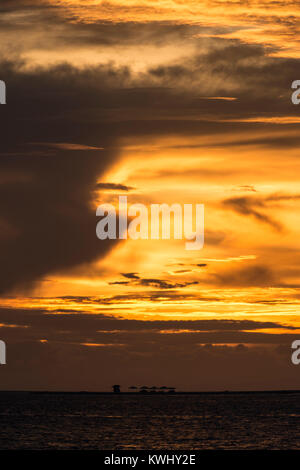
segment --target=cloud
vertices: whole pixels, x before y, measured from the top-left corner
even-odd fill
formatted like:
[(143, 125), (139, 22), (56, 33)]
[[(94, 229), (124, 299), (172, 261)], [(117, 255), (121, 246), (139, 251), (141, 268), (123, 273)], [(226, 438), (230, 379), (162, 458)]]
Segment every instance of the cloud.
[[(246, 389), (295, 387), (300, 376), (290, 362), (290, 342), (299, 336), (293, 329), (278, 322), (270, 322), (241, 320), (151, 321), (114, 319), (109, 316), (82, 314), (51, 314), (40, 311), (29, 310), (1, 309), (1, 319), (6, 323), (21, 326), (31, 324), (31, 328), (0, 328), (2, 337), (6, 342), (8, 350), (8, 364), (1, 371), (4, 389), (77, 390), (103, 390), (115, 383), (116, 371), (123, 388), (133, 383), (150, 382), (162, 383), (167, 381), (182, 389), (199, 390), (231, 389), (244, 387)], [(286, 334), (275, 334), (277, 328), (286, 328)], [(82, 344), (100, 344), (102, 347), (87, 347)], [(284, 372), (284, 385), (279, 371)], [(84, 372), (78, 375), (78, 366)], [(173, 334), (182, 330), (188, 330), (179, 334)], [(161, 331), (170, 331), (162, 335)]]
[[(98, 123), (94, 127), (86, 124), (86, 115), (91, 101), (95, 99), (93, 87), (87, 88), (86, 83), (90, 78), (90, 71), (84, 71), (78, 74), (70, 67), (54, 69), (48, 72), (37, 70), (28, 73), (20, 72), (17, 64), (2, 64), (2, 71), (8, 78), (11, 97), (9, 104), (1, 108), (1, 122), (3, 137), (1, 144), (0, 170), (2, 174), (21, 175), (0, 184), (0, 210), (2, 222), (13, 235), (3, 239), (0, 249), (0, 293), (6, 293), (14, 289), (32, 288), (45, 274), (61, 272), (84, 263), (92, 262), (103, 256), (116, 244), (112, 241), (99, 241), (95, 235), (96, 217), (91, 205), (92, 193), (99, 178), (118, 157), (118, 151), (112, 148), (117, 138), (114, 131)], [(101, 147), (105, 146), (105, 150), (91, 152), (90, 147)], [(104, 89), (97, 88), (98, 93), (105, 95)], [(69, 145), (57, 145), (57, 142), (65, 142)], [(92, 142), (91, 146), (85, 143)]]
[(275, 276), (272, 270), (268, 266), (260, 265), (256, 265), (254, 266), (248, 266), (240, 268), (234, 269), (231, 268), (225, 271), (221, 271), (214, 274), (214, 280), (220, 285), (230, 287), (252, 287), (256, 286), (263, 287), (270, 287), (276, 284), (276, 280)]
[(44, 145), (48, 147), (51, 147), (64, 150), (75, 150), (73, 151), (80, 150), (104, 150), (104, 148), (102, 147), (95, 147), (87, 145), (78, 144), (74, 143), (53, 143), (49, 142), (51, 143), (41, 143), (38, 145)]
[(135, 189), (135, 188), (121, 184), (111, 183), (97, 183), (96, 188), (96, 189), (107, 190), (128, 191), (127, 192), (132, 190)]
[(232, 209), (236, 212), (243, 215), (250, 215), (260, 222), (263, 222), (271, 226), (274, 230), (280, 231), (283, 229), (282, 225), (271, 217), (263, 213), (256, 209), (256, 207), (263, 208), (265, 207), (264, 201), (259, 199), (255, 199), (248, 197), (232, 197), (234, 198), (229, 198), (223, 201), (224, 205)]
[(198, 284), (198, 281), (180, 282), (173, 282), (165, 280), (153, 278), (142, 278), (136, 273), (122, 273), (123, 276), (131, 280), (132, 281), (119, 281), (109, 282), (113, 285), (120, 284), (142, 286), (152, 287), (162, 289), (172, 289), (183, 288), (192, 285)]
[(125, 277), (131, 279), (140, 279), (139, 275), (136, 274), (138, 273), (120, 273)]
[(198, 281), (182, 282), (171, 282), (159, 279), (149, 279), (145, 278), (138, 281), (138, 284), (143, 286), (152, 287), (163, 289), (172, 289), (183, 288), (192, 285), (198, 284)]
[(250, 192), (257, 192), (257, 191), (253, 185), (241, 185), (236, 188), (237, 191)]
[(270, 203), (279, 202), (300, 201), (300, 195), (296, 194), (274, 194), (272, 195), (268, 195), (257, 197), (246, 196), (242, 197), (234, 197), (226, 199), (223, 202), (224, 206), (226, 206), (230, 208), (236, 212), (243, 215), (251, 215), (256, 218), (259, 222), (265, 223), (269, 225), (274, 229), (278, 231), (283, 231), (283, 225), (268, 215), (260, 211), (260, 209), (267, 209), (270, 207)]
[[(226, 319), (222, 320), (218, 319), (194, 320), (141, 320), (118, 318), (112, 316), (109, 310), (104, 314), (91, 314), (83, 309), (81, 312), (66, 309), (61, 311), (48, 312), (38, 309), (9, 309), (1, 307), (0, 310), (1, 318), (1, 322), (7, 325), (18, 325), (19, 327), (30, 326), (26, 334), (37, 336), (52, 332), (59, 334), (56, 339), (64, 337), (66, 341), (73, 340), (67, 333), (73, 330), (77, 332), (81, 337), (81, 341), (86, 340), (89, 335), (94, 334), (97, 330), (114, 331), (130, 331), (134, 332), (151, 330), (155, 331), (164, 330), (196, 330), (216, 332), (217, 331), (249, 331), (284, 328), (291, 331), (297, 328), (290, 325), (286, 325), (281, 322), (269, 321), (245, 320)], [(86, 297), (84, 300), (95, 302), (95, 298)], [(77, 297), (75, 301), (80, 301)]]
[[(297, 26), (299, 18), (292, 2), (277, 2), (274, 9), (271, 0), (262, 2), (231, 2), (213, 3), (205, 1), (188, 0), (184, 2), (173, 0), (158, 3), (151, 0), (146, 0), (141, 4), (135, 1), (113, 0), (98, 3), (84, 0), (52, 0), (50, 4), (59, 5), (65, 13), (65, 17), (70, 17), (77, 23), (97, 24), (106, 20), (119, 23), (128, 22), (142, 23), (145, 28), (149, 22), (165, 23), (174, 24), (178, 27), (182, 24), (192, 24), (203, 26), (198, 34), (200, 39), (207, 40), (209, 34), (213, 36), (239, 38), (242, 42), (265, 43), (279, 54), (297, 54), (298, 39), (297, 34)], [(289, 41), (284, 42), (288, 37)]]
[[(88, 268), (115, 246), (113, 242), (102, 243), (95, 236), (95, 213), (91, 203), (96, 191), (126, 191), (133, 189), (125, 184), (103, 183), (125, 145), (167, 136), (166, 154), (186, 149), (195, 151), (195, 164), (180, 176), (222, 184), (237, 185), (245, 192), (253, 192), (249, 172), (237, 164), (252, 147), (277, 150), (262, 161), (266, 168), (269, 161), (288, 167), (290, 162), (282, 162), (282, 151), (287, 149), (295, 171), (300, 140), (297, 123), (299, 109), (290, 103), (290, 85), (299, 71), (299, 58), (273, 56), (279, 52), (278, 44), (261, 37), (258, 45), (242, 31), (245, 19), (237, 5), (227, 4), (226, 19), (231, 18), (231, 8), (236, 9), (239, 25), (224, 21), (216, 26), (180, 24), (184, 20), (175, 10), (176, 24), (156, 8), (155, 17), (139, 6), (128, 15), (129, 7), (123, 3), (116, 16), (115, 2), (106, 2), (99, 11), (114, 21), (99, 21), (84, 8), (65, 10), (64, 3), (27, 0), (2, 0), (0, 26), (1, 78), (7, 82), (8, 106), (1, 107), (0, 200), (0, 294), (31, 290), (48, 274), (65, 273), (83, 264)], [(226, 270), (196, 270), (204, 286), (213, 285), (218, 290), (211, 293), (198, 289), (197, 280), (176, 282), (156, 276), (124, 271), (123, 278), (112, 283), (120, 285), (119, 295), (65, 296), (52, 316), (45, 311), (1, 310), (1, 337), (7, 341), (10, 360), (2, 378), (7, 388), (84, 388), (88, 382), (91, 388), (98, 389), (115, 382), (116, 370), (123, 383), (145, 379), (164, 380), (167, 372), (168, 380), (180, 386), (187, 384), (192, 388), (239, 387), (279, 387), (299, 384), (299, 375), (290, 366), (290, 344), (297, 334), (293, 328), (276, 322), (140, 322), (113, 319), (112, 314), (122, 314), (119, 304), (126, 302), (134, 312), (138, 302), (153, 302), (159, 308), (162, 297), (169, 308), (176, 303), (213, 302), (222, 308), (223, 288), (297, 286), (296, 282), (282, 283), (279, 274), (265, 263), (233, 269), (231, 263), (237, 253), (226, 253)], [(267, 225), (279, 232), (283, 227), (270, 213), (271, 209), (296, 200), (298, 196), (276, 194), (264, 196), (226, 198), (223, 206)], [(223, 259), (222, 246), (227, 238), (225, 232), (206, 230), (206, 244), (221, 251), (207, 253), (204, 260)], [(162, 181), (179, 174), (179, 166), (160, 172), (152, 164), (152, 153), (145, 151), (146, 176)], [(263, 17), (269, 25), (292, 34), (295, 18), (266, 17), (267, 9)], [(233, 153), (224, 167), (201, 159), (206, 148), (210, 151)], [(92, 305), (108, 315), (90, 315), (84, 311)], [(268, 297), (260, 302), (282, 306), (281, 300)], [(261, 20), (256, 11), (249, 17), (256, 26)], [(187, 14), (185, 2), (176, 2), (176, 6)], [(258, 153), (252, 162), (257, 176)], [(81, 346), (90, 343), (105, 345), (97, 348)], [(173, 136), (182, 138), (182, 142), (172, 142)], [(139, 24), (135, 15), (148, 21)], [(280, 37), (281, 45), (292, 43)], [(73, 308), (76, 301), (83, 314)]]

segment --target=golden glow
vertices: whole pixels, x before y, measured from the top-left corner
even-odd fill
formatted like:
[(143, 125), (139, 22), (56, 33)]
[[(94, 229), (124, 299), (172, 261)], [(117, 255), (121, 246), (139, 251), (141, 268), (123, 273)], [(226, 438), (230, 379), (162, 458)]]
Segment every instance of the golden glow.
[[(172, 110), (128, 104), (119, 120), (168, 120), (170, 131), (164, 135), (127, 134), (115, 140), (121, 156), (98, 182), (128, 186), (128, 203), (205, 204), (205, 248), (198, 252), (185, 251), (185, 240), (127, 240), (121, 243), (104, 258), (64, 273), (48, 275), (37, 283), (31, 297), (13, 297), (1, 299), (0, 305), (7, 308), (40, 310), (51, 315), (103, 314), (112, 318), (143, 320), (251, 320), (280, 323), (280, 327), (246, 331), (273, 334), (300, 333), (299, 263), (300, 215), (299, 179), (300, 169), (299, 149), (289, 143), (299, 136), (300, 119), (290, 101), (290, 83), (286, 84), (286, 96), (273, 96), (274, 100), (287, 100), (292, 109), (280, 116), (278, 108), (255, 113), (227, 112), (227, 106), (244, 106), (238, 93), (245, 85), (240, 77), (229, 76), (226, 80), (203, 69), (197, 76), (166, 78), (165, 82), (148, 70), (164, 65), (177, 66), (213, 51), (223, 52), (218, 40), (227, 40), (230, 45), (260, 45), (264, 47), (261, 59), (256, 56), (239, 59), (245, 67), (257, 60), (300, 57), (299, 27), (300, 13), (294, 1), (276, 2), (269, 0), (236, 1), (172, 0), (47, 0), (52, 5), (61, 7), (61, 14), (70, 23), (109, 23), (195, 25), (196, 29), (164, 41), (100, 43), (84, 41), (58, 48), (47, 43), (39, 48), (33, 47), (23, 52), (21, 68), (48, 67), (54, 64), (67, 63), (81, 69), (87, 66), (110, 66), (113, 72), (124, 68), (126, 72), (115, 88), (121, 90), (165, 87), (168, 91), (175, 88), (182, 92), (193, 90), (203, 109), (195, 107), (193, 102), (173, 116)], [(99, 203), (117, 203), (118, 192), (91, 189), (91, 206), (95, 209)], [(62, 150), (99, 152), (99, 158), (104, 147), (63, 142), (51, 146)], [(201, 333), (202, 330), (163, 329), (158, 332), (162, 335)], [(121, 343), (83, 342), (81, 346), (92, 348), (125, 346)], [(13, 229), (0, 221), (1, 237), (14, 235)], [(207, 122), (218, 126), (218, 132), (204, 132)], [(117, 119), (108, 105), (103, 119)], [(174, 126), (182, 121), (186, 128), (181, 135)], [(199, 123), (199, 135), (188, 128)], [(285, 147), (273, 142), (275, 138), (286, 143)], [(222, 106), (222, 112), (216, 112), (214, 106)], [(20, 327), (3, 323), (0, 327)], [(220, 91), (220, 81), (225, 88)]]
[(69, 14), (74, 15), (74, 21), (83, 21), (90, 23), (97, 21), (140, 22), (166, 21), (203, 25), (211, 28), (211, 32), (199, 33), (199, 37), (222, 37), (241, 40), (247, 42), (266, 44), (270, 47), (270, 54), (272, 46), (276, 48), (275, 55), (299, 57), (299, 19), (300, 13), (296, 2), (289, 0), (274, 3), (270, 0), (251, 0), (246, 2), (233, 0), (187, 0), (183, 1), (177, 0), (100, 0), (96, 1), (90, 0), (49, 0), (50, 3), (65, 7)]
[[(198, 138), (189, 138), (189, 144), (195, 144), (195, 148), (188, 148), (185, 138), (150, 140), (144, 139), (144, 146), (124, 146), (122, 158), (101, 180), (125, 184), (135, 189), (128, 193), (128, 203), (205, 203), (205, 228), (206, 240), (204, 249), (198, 252), (185, 251), (184, 240), (128, 240), (120, 244), (107, 257), (91, 266), (79, 269), (69, 275), (48, 277), (39, 284), (32, 298), (3, 299), (0, 304), (11, 307), (41, 309), (56, 314), (71, 310), (79, 313), (104, 314), (119, 318), (156, 320), (237, 319), (255, 319), (261, 321), (279, 321), (288, 326), (299, 325), (298, 271), (295, 267), (295, 253), (292, 248), (298, 246), (300, 201), (297, 195), (300, 164), (293, 149), (285, 150), (285, 159), (280, 158), (281, 149), (253, 149), (238, 147), (219, 149), (211, 148), (208, 141), (206, 147), (197, 149)], [(235, 212), (223, 205), (222, 200), (237, 197), (255, 198), (259, 196), (266, 199), (265, 207), (256, 209), (281, 223), (284, 227), (282, 231), (275, 230), (272, 225)], [(264, 280), (254, 278), (238, 279), (246, 269), (254, 270), (257, 265), (265, 265), (275, 272), (276, 277)], [(100, 192), (93, 202), (94, 206), (99, 202), (118, 202), (114, 194)], [(295, 195), (295, 199), (269, 200), (270, 195), (286, 194), (288, 187), (288, 194)], [(125, 278), (122, 273), (137, 272), (138, 279)], [(148, 144), (151, 150), (152, 161), (150, 169), (147, 160)], [(169, 288), (160, 288), (160, 280), (170, 284)], [(265, 170), (272, 160), (272, 173)], [(293, 171), (289, 171), (289, 162), (293, 167)], [(175, 149), (170, 146), (171, 141)]]

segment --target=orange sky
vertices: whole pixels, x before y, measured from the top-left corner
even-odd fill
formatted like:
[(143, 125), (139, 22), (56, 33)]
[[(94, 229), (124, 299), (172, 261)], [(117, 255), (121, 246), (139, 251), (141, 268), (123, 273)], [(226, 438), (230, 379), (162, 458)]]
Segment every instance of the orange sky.
[[(299, 20), (300, 14), (296, 1), (270, 1), (252, 0), (248, 1), (230, 0), (201, 1), (195, 0), (138, 0), (112, 0), (108, 1), (98, 0), (51, 0), (51, 3), (67, 7), (67, 11), (74, 15), (75, 20), (91, 22), (98, 20), (118, 21), (129, 22), (174, 21), (180, 23), (200, 24), (212, 28), (212, 35), (218, 37), (235, 38), (247, 42), (264, 44), (270, 47), (280, 48), (275, 54), (299, 57)], [(222, 33), (219, 28), (224, 29)]]
[[(273, 344), (289, 343), (291, 332), (299, 335), (299, 242), (300, 238), (299, 145), (300, 108), (291, 104), (291, 81), (299, 78), (299, 8), (294, 1), (181, 1), (177, 0), (75, 1), (44, 1), (54, 9), (31, 8), (9, 9), (4, 13), (6, 24), (13, 23), (13, 28), (0, 33), (0, 49), (4, 57), (10, 57), (12, 44), (17, 66), (7, 77), (16, 75), (17, 90), (21, 82), (44, 83), (35, 103), (46, 101), (52, 113), (49, 125), (61, 130), (56, 135), (42, 131), (26, 140), (20, 131), (19, 148), (8, 150), (17, 157), (21, 153), (33, 160), (39, 151), (47, 159), (63, 154), (91, 158), (113, 153), (113, 158), (88, 180), (86, 205), (93, 212), (101, 202), (117, 203), (118, 194), (127, 195), (129, 203), (205, 204), (205, 246), (200, 252), (185, 251), (184, 241), (127, 240), (98, 255), (92, 255), (48, 269), (46, 263), (27, 283), (11, 282), (11, 288), (4, 291), (0, 303), (3, 309), (41, 311), (54, 315), (67, 314), (107, 315), (116, 319), (152, 321), (218, 320), (261, 322), (261, 339), (248, 329), (254, 336), (241, 342), (246, 345), (269, 344), (268, 336), (279, 335)], [(36, 183), (35, 165), (11, 174), (9, 164), (3, 170), (3, 181), (23, 184)], [(4, 243), (20, 232), (20, 228), (4, 216), (0, 221)], [(86, 337), (74, 340), (76, 344), (111, 346), (110, 332), (104, 342), (91, 333)], [(76, 209), (77, 199), (68, 193), (57, 208), (69, 215)], [(234, 336), (226, 341), (216, 335), (216, 344), (239, 345)], [(51, 96), (60, 96), (64, 106), (59, 100), (56, 112), (51, 109)], [(169, 333), (194, 334), (186, 327), (174, 330), (170, 326)], [(125, 348), (122, 336), (115, 339), (115, 347)], [(51, 342), (46, 329), (40, 339)], [(75, 102), (68, 98), (68, 93), (75, 93)], [(271, 330), (266, 326), (266, 322), (275, 322)], [(71, 165), (67, 178), (73, 178)], [(36, 119), (37, 113), (25, 119)], [(104, 140), (111, 130), (110, 140)], [(92, 223), (96, 229), (96, 215)]]
[[(205, 230), (209, 237), (201, 253), (186, 252), (181, 241), (129, 241), (123, 243), (104, 259), (59, 276), (48, 276), (39, 282), (34, 292), (39, 296), (54, 297), (62, 295), (97, 295), (100, 288), (105, 298), (113, 297), (118, 291), (124, 298), (129, 293), (138, 296), (131, 307), (126, 306), (126, 315), (143, 318), (152, 306), (138, 299), (144, 288), (138, 285), (111, 285), (115, 281), (120, 280), (120, 272), (137, 272), (144, 277), (182, 283), (193, 281), (199, 283), (176, 291), (190, 293), (193, 299), (184, 301), (185, 314), (175, 313), (173, 302), (162, 302), (164, 315), (185, 317), (188, 312), (195, 318), (209, 318), (213, 315), (241, 315), (244, 319), (253, 315), (253, 302), (262, 296), (275, 301), (271, 306), (255, 305), (256, 315), (276, 317), (288, 315), (288, 322), (294, 321), (298, 303), (296, 299), (298, 273), (295, 252), (299, 238), (298, 221), (298, 169), (297, 151), (293, 148), (285, 149), (283, 160), (281, 148), (268, 147), (266, 143), (274, 134), (285, 137), (297, 135), (299, 126), (285, 126), (299, 120), (299, 116), (254, 116), (244, 121), (276, 123), (267, 128), (259, 126), (233, 135), (225, 130), (218, 137), (201, 135), (136, 138), (124, 138), (119, 143), (122, 158), (100, 178), (102, 182), (121, 183), (133, 188), (128, 195), (129, 202), (158, 203), (205, 203)], [(270, 2), (231, 2), (131, 1), (75, 1), (51, 2), (69, 8), (77, 21), (96, 22), (100, 20), (134, 22), (171, 21), (188, 24), (195, 23), (209, 28), (207, 33), (192, 34), (190, 40), (184, 36), (181, 46), (164, 43), (147, 42), (145, 50), (134, 43), (120, 46), (125, 53), (121, 57), (117, 46), (87, 51), (58, 49), (29, 48), (25, 55), (35, 66), (39, 62), (45, 66), (50, 61), (70, 61), (78, 66), (105, 63), (110, 60), (133, 69), (135, 81), (143, 81), (143, 74), (151, 63), (175, 62), (182, 59), (183, 49), (190, 57), (195, 54), (196, 47), (212, 49), (209, 38), (222, 37), (233, 38), (246, 43), (254, 42), (276, 47), (275, 55), (296, 56), (298, 51), (296, 27), (299, 22), (294, 2), (279, 2), (270, 10)], [(259, 221), (255, 215), (241, 215), (224, 204), (224, 200), (241, 197), (261, 200), (273, 195), (282, 195), (283, 199), (267, 203), (260, 211), (283, 226), (280, 230), (268, 223)], [(214, 96), (219, 84), (205, 83), (205, 77), (197, 76), (198, 83), (179, 77), (171, 84), (182, 89), (192, 86), (196, 93), (211, 94), (211, 101), (218, 102)], [(232, 96), (225, 109), (232, 110), (231, 102), (244, 86), (235, 79), (234, 74), (223, 85)], [(116, 201), (116, 193), (94, 193), (90, 203), (95, 207), (102, 201)], [(196, 300), (212, 290), (219, 293), (218, 307)], [(210, 113), (207, 117), (197, 110), (188, 118), (194, 121), (206, 119), (220, 121), (224, 119), (222, 115)], [(255, 279), (255, 269), (262, 267), (271, 271), (271, 279)], [(238, 277), (248, 269), (254, 271), (249, 283)], [(296, 300), (286, 313), (285, 301), (290, 303), (290, 298)], [(209, 238), (215, 234), (221, 239), (211, 244)], [(152, 318), (161, 317), (156, 304)], [(193, 38), (200, 38), (205, 34), (206, 39), (193, 43)], [(283, 39), (284, 34), (289, 36), (288, 47)], [(144, 54), (153, 47), (154, 55)], [(289, 89), (283, 91), (288, 100)], [(227, 31), (213, 32), (221, 27)], [(291, 196), (291, 200), (284, 199), (287, 193)], [(255, 141), (262, 138), (262, 146)], [(242, 141), (250, 139), (246, 147)], [(200, 263), (208, 265), (197, 269)], [(246, 306), (240, 312), (240, 303)], [(233, 116), (225, 117), (225, 123)], [(67, 15), (68, 8), (61, 13)], [(238, 122), (245, 119), (233, 118)]]

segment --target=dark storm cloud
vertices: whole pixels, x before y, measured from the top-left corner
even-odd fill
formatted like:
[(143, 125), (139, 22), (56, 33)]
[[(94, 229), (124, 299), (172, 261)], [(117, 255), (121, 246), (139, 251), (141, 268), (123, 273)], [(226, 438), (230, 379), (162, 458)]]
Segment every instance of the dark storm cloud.
[[(103, 130), (123, 136), (167, 135), (197, 135), (214, 136), (230, 132), (238, 145), (277, 145), (279, 140), (282, 146), (291, 144), (288, 137), (279, 137), (265, 136), (260, 138), (251, 136), (259, 129), (261, 123), (231, 122), (213, 122), (219, 119), (241, 119), (258, 115), (269, 115), (273, 113), (277, 115), (294, 114), (298, 111), (290, 104), (289, 93), (290, 83), (284, 77), (284, 87), (281, 91), (287, 93), (287, 100), (274, 99), (273, 94), (278, 94), (277, 81), (269, 84), (265, 83), (261, 92), (255, 80), (259, 70), (254, 67), (252, 78), (247, 76), (252, 89), (251, 98), (248, 90), (238, 89), (241, 98), (237, 101), (205, 100), (199, 99), (199, 93), (209, 93), (226, 94), (221, 85), (215, 90), (205, 90), (205, 85), (201, 76), (205, 77), (206, 65), (212, 62), (202, 55), (198, 60), (202, 63), (195, 77), (198, 89), (191, 87), (189, 91), (182, 91), (182, 81), (190, 72), (189, 64), (184, 65), (187, 69), (185, 74), (174, 77), (174, 84), (166, 74), (159, 74), (159, 78), (154, 79), (151, 71), (138, 77), (134, 76), (128, 67), (118, 67), (111, 65), (103, 65), (82, 71), (70, 66), (62, 65), (31, 74), (22, 72), (22, 61), (15, 68), (20, 79), (31, 79), (35, 85), (36, 99), (45, 100), (45, 112), (54, 93), (62, 93), (62, 88), (68, 84), (69, 88), (64, 90), (63, 102), (69, 102), (70, 98), (74, 100), (72, 107), (64, 116), (72, 121), (85, 118), (90, 124), (84, 123), (83, 128), (91, 130), (90, 135), (94, 136), (100, 123)], [(13, 83), (12, 69), (2, 64), (2, 74), (7, 83)], [(22, 103), (22, 87), (18, 87), (19, 93), (10, 86), (8, 99), (13, 100), (13, 93)], [(296, 60), (291, 65), (279, 64), (284, 75), (286, 68), (294, 75), (298, 64)], [(261, 51), (259, 56), (265, 57), (260, 74), (264, 75), (264, 65), (270, 60), (277, 64), (275, 59), (266, 58)], [(220, 66), (225, 69), (231, 65), (226, 62), (226, 47)], [(265, 124), (264, 131), (270, 131), (279, 126), (275, 124)], [(285, 125), (286, 131), (294, 131), (295, 125)], [(238, 138), (241, 132), (248, 133), (249, 137), (242, 139)], [(228, 142), (218, 142), (214, 146), (228, 146)], [(57, 86), (48, 84), (54, 75)], [(24, 104), (27, 108), (33, 105), (28, 98)], [(299, 144), (297, 136), (291, 136), (294, 144)], [(93, 137), (93, 142), (82, 142), (82, 144), (97, 145)], [(70, 140), (63, 136), (60, 142), (66, 142)], [(239, 61), (243, 65), (240, 57), (234, 67), (239, 67)], [(204, 170), (216, 174), (219, 170)], [(279, 75), (279, 70), (274, 70), (275, 76)], [(233, 53), (229, 47), (229, 59)], [(51, 95), (45, 92), (49, 87)], [(145, 120), (145, 109), (147, 109), (147, 117)], [(241, 47), (237, 43), (235, 48)], [(213, 71), (208, 71), (211, 76)], [(86, 86), (82, 84), (84, 79)], [(23, 91), (28, 93), (30, 89)], [(43, 91), (42, 96), (39, 90)], [(222, 80), (217, 82), (222, 84)]]
[(44, 160), (43, 156), (35, 157), (2, 157), (0, 166), (9, 170), (16, 166), (32, 173), (32, 182), (21, 184), (17, 182), (8, 186), (2, 185), (0, 189), (0, 207), (1, 215), (14, 233), (9, 239), (2, 240), (0, 253), (1, 271), (1, 293), (5, 292), (16, 286), (30, 286), (32, 282), (49, 272), (57, 272), (79, 264), (91, 261), (105, 253), (109, 247), (109, 243), (99, 242), (95, 235), (95, 220), (94, 211), (89, 207), (90, 195), (90, 188), (99, 173), (103, 171), (109, 163), (109, 153), (101, 157), (90, 156), (86, 154), (74, 155), (67, 153), (61, 152)]
[[(20, 21), (12, 16), (3, 20), (1, 46), (4, 54), (5, 50), (12, 54), (12, 49), (8, 44), (14, 43), (14, 54), (18, 53), (22, 56), (22, 47), (27, 53), (33, 50), (65, 51), (65, 60), (70, 60), (65, 48), (70, 48), (77, 52), (79, 47), (98, 47), (102, 52), (119, 44), (137, 46), (149, 44), (153, 47), (181, 44), (188, 44), (194, 47), (189, 54), (180, 55), (170, 63), (150, 67), (129, 84), (125, 85), (125, 76), (121, 87), (123, 91), (116, 93), (115, 99), (110, 95), (109, 119), (114, 114), (114, 110), (119, 113), (119, 118), (134, 121), (145, 117), (144, 111), (146, 106), (150, 132), (155, 130), (151, 119), (181, 117), (181, 132), (187, 132), (185, 119), (189, 118), (190, 133), (194, 131), (190, 119), (204, 118), (208, 120), (229, 119), (243, 119), (258, 116), (268, 116), (297, 115), (297, 107), (290, 105), (291, 84), (297, 75), (300, 60), (270, 56), (270, 49), (259, 45), (248, 44), (232, 39), (209, 37), (210, 28), (207, 29), (207, 37), (197, 37), (197, 33), (204, 33), (206, 27), (155, 22), (146, 24), (128, 23), (97, 22), (89, 24), (75, 22), (65, 14), (64, 8), (51, 6), (38, 2), (15, 2), (2, 3), (2, 10), (11, 13), (21, 10), (26, 12), (26, 5), (34, 5), (29, 10), (32, 15), (21, 17)], [(202, 99), (213, 96), (236, 97), (235, 101), (212, 100)], [(274, 139), (283, 145), (291, 145), (289, 139), (277, 135)], [(272, 141), (271, 135), (268, 139), (261, 137), (261, 145), (267, 144), (268, 140)], [(299, 138), (294, 137), (295, 141), (299, 144)], [(13, 37), (7, 37), (10, 30)], [(46, 35), (44, 25), (48, 25)], [(136, 128), (137, 135), (141, 123)], [(18, 37), (23, 38), (19, 45)], [(173, 123), (174, 132), (179, 132), (175, 128)], [(26, 33), (22, 35), (22, 27)], [(124, 92), (125, 86), (130, 88)], [(162, 126), (168, 124), (162, 121)], [(128, 69), (132, 66), (128, 62)], [(247, 144), (246, 138), (242, 141)], [(208, 123), (204, 127), (210, 127)]]
[[(244, 44), (236, 40), (218, 39), (214, 46), (205, 53), (186, 58), (184, 62), (178, 61), (174, 64), (156, 66), (149, 70), (149, 74), (156, 83), (168, 83), (170, 87), (188, 89), (194, 92), (193, 103), (187, 99), (185, 104), (190, 114), (191, 118), (198, 114), (201, 107), (201, 115), (211, 120), (218, 119), (244, 119), (248, 118), (293, 115), (298, 116), (298, 112), (295, 106), (291, 105), (291, 84), (297, 74), (299, 59), (271, 57), (267, 48), (257, 45)], [(236, 97), (235, 101), (202, 99), (209, 96), (230, 97)], [(290, 145), (286, 137), (274, 136), (284, 146), (284, 139)], [(294, 142), (299, 143), (299, 139), (295, 138)], [(263, 138), (261, 144), (266, 144)]]
[[(9, 84), (9, 104), (0, 108), (1, 140), (0, 171), (6, 176), (0, 185), (0, 204), (1, 224), (11, 236), (1, 234), (0, 259), (0, 292), (4, 293), (12, 289), (29, 287), (47, 273), (60, 271), (82, 263), (90, 262), (105, 254), (112, 244), (97, 240), (95, 233), (95, 214), (90, 205), (93, 190), (100, 175), (117, 159), (117, 152), (107, 148), (116, 143), (116, 136), (106, 127), (98, 122), (92, 132), (86, 118), (89, 108), (94, 100), (93, 91), (98, 92), (98, 98), (105, 95), (104, 87), (100, 90), (95, 86), (100, 75), (94, 76), (94, 89), (87, 90), (87, 85), (91, 78), (90, 71), (85, 71), (79, 74), (72, 68), (64, 67), (46, 72), (36, 70), (30, 73), (22, 73), (17, 66), (2, 62), (2, 74)], [(72, 150), (66, 148), (46, 149), (44, 142), (54, 143), (65, 142), (80, 144)], [(83, 150), (91, 144), (107, 149), (96, 151)], [(38, 142), (42, 144), (39, 149)]]

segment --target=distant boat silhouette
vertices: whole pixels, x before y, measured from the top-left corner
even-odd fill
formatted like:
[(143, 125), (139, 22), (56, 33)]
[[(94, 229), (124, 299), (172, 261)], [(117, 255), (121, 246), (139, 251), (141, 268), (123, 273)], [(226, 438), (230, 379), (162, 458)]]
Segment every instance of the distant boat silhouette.
[[(144, 385), (139, 387), (135, 386), (130, 386), (129, 385), (128, 390), (134, 391), (137, 390), (142, 394), (170, 394), (175, 393), (175, 387), (171, 387), (163, 386), (160, 387), (154, 386), (149, 387), (149, 386)], [(118, 394), (121, 393), (121, 386), (116, 384), (112, 386), (113, 392), (114, 394)]]
[(161, 394), (165, 392), (165, 391), (168, 393), (177, 393), (175, 392), (176, 388), (175, 387), (171, 387), (161, 386), (162, 387), (153, 386), (149, 387), (144, 385), (140, 387), (139, 393), (159, 393)]

